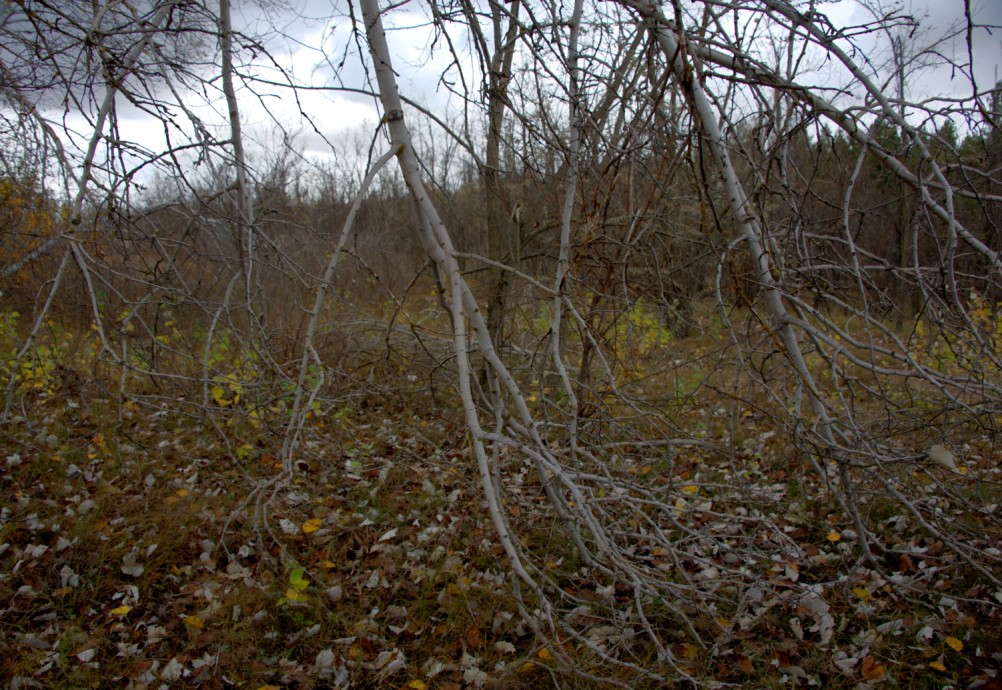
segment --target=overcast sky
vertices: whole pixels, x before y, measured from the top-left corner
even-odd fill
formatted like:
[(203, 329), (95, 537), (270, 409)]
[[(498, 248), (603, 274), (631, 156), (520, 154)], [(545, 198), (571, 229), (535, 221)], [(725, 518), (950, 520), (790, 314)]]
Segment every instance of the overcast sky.
[[(456, 102), (438, 82), (447, 64), (446, 53), (441, 47), (429, 58), (428, 51), (430, 38), (423, 3), (412, 2), (392, 11), (387, 17), (395, 65), (404, 94), (439, 111), (456, 106)], [(916, 50), (936, 44), (945, 57), (966, 63), (967, 50), (963, 0), (905, 0), (895, 3), (885, 0), (881, 3), (889, 10), (898, 6), (900, 12), (915, 17), (922, 26), (911, 38), (911, 49)], [(970, 0), (975, 24), (995, 28), (976, 28), (972, 35), (975, 76), (980, 90), (989, 89), (1002, 75), (1002, 0)], [(311, 112), (331, 114), (331, 118), (319, 117), (332, 134), (363, 120), (375, 121), (378, 116), (374, 100), (340, 94), (331, 96), (315, 94), (304, 98), (313, 106), (306, 109)], [(911, 78), (907, 86), (910, 98), (920, 99), (935, 95), (970, 96), (970, 84), (963, 76), (941, 66), (923, 70)], [(341, 16), (340, 27), (331, 34), (322, 19), (330, 14), (330, 3), (323, 0), (308, 0), (303, 13), (317, 18), (311, 28), (311, 22), (297, 22), (303, 47), (321, 45), (319, 38), (325, 34), (327, 50), (344, 46), (348, 36), (348, 25), (343, 13), (335, 13), (335, 23)], [(320, 83), (328, 78), (330, 71), (316, 64), (317, 54), (305, 47), (289, 57), (287, 66), (307, 83)], [(872, 14), (853, 0), (844, 0), (820, 7), (838, 25), (852, 25), (872, 20)], [(350, 63), (345, 68), (345, 80), (361, 83), (359, 67)], [(315, 137), (310, 142), (323, 146)], [(871, 6), (879, 0), (870, 0)]]
[[(366, 81), (350, 31), (344, 0), (301, 0), (297, 16), (277, 9), (263, 10), (255, 4), (241, 3), (237, 5), (234, 22), (248, 27), (248, 33), (269, 32), (269, 49), (280, 65), (300, 83), (310, 86), (329, 86), (337, 65), (344, 86), (366, 88)], [(364, 122), (371, 126), (378, 118), (377, 105), (371, 97), (328, 91), (300, 90), (297, 101), (290, 93), (258, 86), (256, 97), (245, 91), (241, 99), (242, 116), (250, 136), (268, 142), (274, 119), (290, 130), (302, 130), (299, 143), (309, 155), (322, 157), (329, 153), (331, 144), (342, 146), (347, 138), (359, 138)], [(423, 3), (413, 0), (392, 10), (385, 18), (402, 93), (440, 112), (458, 109), (457, 101), (438, 83), (448, 63), (447, 52), (440, 47), (429, 56), (430, 33)], [(920, 21), (923, 28), (912, 37), (913, 49), (939, 43), (944, 56), (966, 62), (966, 37), (964, 27), (964, 0), (904, 0), (896, 6)], [(975, 23), (996, 28), (979, 28), (973, 33), (975, 74), (981, 91), (990, 88), (1000, 76), (1002, 61), (1002, 0), (971, 0)], [(970, 84), (961, 76), (944, 67), (924, 71), (908, 83), (909, 96), (914, 99), (939, 94), (970, 96)], [(852, 0), (820, 6), (836, 25), (845, 26), (867, 22), (873, 16)], [(142, 113), (130, 112), (125, 104), (120, 112), (123, 135), (136, 136), (154, 149), (154, 129)], [(216, 116), (208, 115), (204, 119), (224, 124), (222, 103), (215, 103)], [(260, 61), (263, 75), (280, 79)], [(301, 117), (298, 106), (312, 117), (312, 124)], [(321, 134), (311, 131), (315, 125)]]
[[(889, 7), (900, 7), (900, 12), (914, 17), (922, 25), (911, 40), (913, 49), (939, 44), (943, 56), (967, 63), (967, 41), (964, 0), (898, 0), (897, 3), (884, 3)], [(1002, 75), (1002, 0), (970, 0), (973, 23), (981, 26), (972, 32), (973, 58), (976, 79), (980, 91), (991, 88)], [(970, 85), (962, 75), (953, 74), (949, 68), (943, 67), (922, 72), (919, 78), (908, 84), (913, 99), (938, 93), (969, 94)], [(854, 1), (844, 0), (825, 10), (836, 23), (843, 25), (858, 24), (871, 19), (873, 15)]]

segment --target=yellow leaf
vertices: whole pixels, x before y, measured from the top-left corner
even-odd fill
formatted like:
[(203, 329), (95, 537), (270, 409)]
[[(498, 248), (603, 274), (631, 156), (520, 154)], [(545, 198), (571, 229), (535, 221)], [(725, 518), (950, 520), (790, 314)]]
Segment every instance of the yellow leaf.
[(304, 601), (308, 599), (307, 595), (303, 592), (297, 590), (290, 587), (291, 588), (287, 588), (286, 595), (286, 599), (293, 601)]
[(954, 651), (959, 652), (964, 648), (963, 642), (958, 639), (951, 636), (945, 638), (946, 644), (951, 647)]
[(853, 592), (863, 601), (867, 601), (872, 598), (873, 594), (866, 589), (861, 587), (853, 588)]
[(302, 526), (302, 531), (307, 534), (313, 533), (319, 530), (322, 522), (320, 518), (311, 518), (305, 522)]
[(190, 615), (184, 618), (184, 624), (188, 627), (196, 629), (200, 629), (204, 628), (204, 624), (202, 620), (198, 616), (194, 615)]
[(228, 406), (233, 404), (233, 399), (226, 399), (226, 390), (222, 387), (217, 385), (212, 388), (212, 396), (216, 403), (223, 407)]
[(424, 681), (419, 679), (415, 679), (410, 681), (405, 687), (414, 690), (427, 690), (427, 685)]
[(937, 660), (929, 663), (929, 666), (934, 669), (941, 672), (945, 672), (946, 670), (945, 665), (941, 661)]
[(831, 531), (826, 537), (828, 541), (834, 543), (840, 541), (841, 537), (840, 533), (835, 531)]
[(111, 614), (119, 616), (123, 616), (131, 611), (131, 607), (127, 605), (123, 605), (110, 611)]
[(269, 685), (262, 685), (264, 686), (260, 686), (257, 690), (281, 690), (279, 686)]
[(530, 662), (525, 662), (519, 669), (519, 673), (525, 673), (532, 672), (536, 668), (534, 663)]
[(696, 485), (687, 485), (682, 488), (682, 492), (689, 494), (696, 494), (700, 488)]
[(553, 657), (547, 648), (543, 648), (538, 651), (538, 656), (540, 659), (547, 660)]
[(182, 488), (177, 490), (176, 493), (179, 497), (184, 497), (188, 496), (189, 492), (187, 489)]

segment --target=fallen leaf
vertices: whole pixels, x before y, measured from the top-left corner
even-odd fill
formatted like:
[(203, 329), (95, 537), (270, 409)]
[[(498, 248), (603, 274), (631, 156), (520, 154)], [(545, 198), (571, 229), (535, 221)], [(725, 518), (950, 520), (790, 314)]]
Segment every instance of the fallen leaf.
[(958, 652), (962, 651), (964, 646), (962, 641), (958, 639), (951, 636), (945, 638), (945, 643), (955, 651)]
[(170, 682), (179, 681), (184, 672), (184, 664), (178, 661), (177, 658), (172, 658), (163, 668), (160, 673), (161, 679)]
[(552, 658), (552, 656), (548, 649), (544, 647), (544, 648), (540, 649), (538, 653), (538, 657), (544, 660), (548, 660)]
[(381, 676), (388, 676), (401, 670), (406, 667), (406, 659), (404, 654), (398, 649), (394, 649), (381, 651), (372, 662), (370, 667), (374, 670), (379, 671)]
[(940, 660), (936, 660), (929, 663), (929, 666), (934, 669), (941, 672), (946, 672), (946, 667)]
[(954, 454), (944, 446), (940, 444), (935, 444), (928, 449), (927, 453), (928, 459), (946, 469), (954, 471), (958, 471), (955, 463)]
[(305, 569), (296, 567), (290, 572), (289, 579), (289, 583), (294, 590), (301, 592), (308, 588), (310, 582), (305, 577)]
[(427, 684), (423, 680), (415, 679), (410, 681), (405, 685), (403, 686), (401, 690), (427, 690)]
[(516, 650), (515, 646), (509, 642), (505, 641), (499, 641), (495, 643), (495, 647), (500, 653), (505, 654), (513, 654)]
[(329, 648), (319, 651), (315, 658), (313, 673), (323, 678), (329, 678), (333, 673), (336, 656), (332, 649)]
[(836, 668), (843, 673), (847, 675), (851, 675), (852, 671), (858, 663), (858, 658), (854, 657), (847, 657), (840, 659), (835, 659), (833, 662)]
[(322, 520), (318, 518), (311, 518), (305, 522), (302, 526), (302, 532), (306, 534), (310, 534), (315, 532), (319, 530), (322, 522)]
[(290, 587), (286, 589), (285, 598), (288, 600), (297, 602), (306, 601), (308, 597), (305, 593), (297, 590)]
[(841, 540), (841, 534), (835, 531), (828, 532), (826, 539), (830, 542), (834, 543)]
[(793, 666), (793, 657), (787, 652), (781, 649), (777, 649), (774, 653), (775, 664), (782, 668), (785, 667), (789, 667)]
[(119, 616), (123, 616), (131, 611), (131, 607), (127, 605), (123, 605), (111, 610), (110, 614)]
[(476, 688), (480, 688), (484, 686), (489, 679), (488, 675), (483, 671), (478, 668), (472, 667), (474, 668), (467, 668), (463, 673), (463, 680), (468, 684)]
[(862, 601), (867, 601), (872, 598), (873, 594), (866, 589), (861, 587), (856, 587), (852, 590)]
[(136, 555), (134, 552), (130, 552), (123, 557), (123, 564), (120, 569), (122, 573), (128, 576), (136, 578), (142, 575), (144, 571), (144, 566), (138, 563)]
[(875, 680), (885, 676), (885, 666), (879, 663), (871, 656), (867, 656), (863, 660), (861, 671), (862, 676), (866, 680)]
[(484, 642), (483, 637), (478, 627), (474, 626), (470, 626), (466, 632), (466, 639), (467, 643), (470, 647), (477, 648), (483, 645)]
[(190, 628), (197, 629), (195, 630), (204, 628), (204, 622), (198, 616), (194, 615), (189, 615), (184, 618), (184, 622), (185, 626)]
[(830, 606), (818, 592), (809, 591), (800, 599), (800, 606), (813, 618), (815, 623), (808, 629), (819, 634), (821, 645), (827, 645), (831, 639), (834, 631), (835, 625), (834, 617), (830, 614)]
[(177, 490), (176, 491), (177, 496), (183, 498), (189, 495), (189, 491), (186, 489), (182, 488)]

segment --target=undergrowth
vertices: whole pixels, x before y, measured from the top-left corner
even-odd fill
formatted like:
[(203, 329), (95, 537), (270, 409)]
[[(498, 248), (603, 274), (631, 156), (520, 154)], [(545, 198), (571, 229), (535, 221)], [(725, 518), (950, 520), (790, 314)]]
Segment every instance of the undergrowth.
[[(243, 378), (219, 375), (205, 408), (197, 390), (187, 399), (118, 400), (109, 386), (58, 373), (59, 360), (44, 375), (19, 379), (19, 409), (0, 434), (0, 486), (7, 497), (0, 519), (0, 646), (17, 652), (0, 657), (0, 676), (14, 687), (334, 688), (593, 687), (599, 677), (640, 688), (663, 686), (596, 658), (582, 642), (553, 629), (536, 635), (518, 611), (508, 564), (488, 516), (460, 417), (424, 376), (403, 376), (395, 365), (381, 378), (359, 379), (308, 415), (309, 432), (293, 474), (285, 474), (279, 459), (285, 403), (253, 401)], [(763, 687), (998, 687), (1002, 663), (1002, 597), (945, 544), (931, 536), (865, 472), (855, 477), (863, 518), (881, 541), (871, 560), (864, 559), (854, 524), (832, 492), (833, 467), (810, 463), (756, 397), (761, 393), (728, 362), (714, 332), (686, 340), (691, 366), (645, 361), (657, 375), (620, 383), (657, 401), (668, 383), (676, 393), (661, 414), (601, 399), (606, 417), (582, 420), (582, 434), (619, 441), (603, 458), (603, 471), (641, 492), (662, 492), (672, 511), (672, 553), (645, 545), (638, 523), (624, 519), (616, 530), (635, 557), (681, 585), (695, 583), (714, 592), (712, 611), (681, 601), (642, 601), (649, 620), (692, 685)], [(591, 619), (587, 641), (638, 666), (656, 669), (665, 663), (645, 637), (603, 618), (634, 595), (628, 584), (597, 573), (579, 559), (530, 462), (507, 450), (501, 456), (511, 526), (548, 578)], [(899, 483), (931, 497), (918, 507), (932, 517), (948, 514), (965, 540), (988, 553), (999, 553), (1000, 449), (992, 434), (970, 433), (958, 472), (910, 463), (892, 469)], [(666, 425), (691, 431), (691, 445), (658, 451), (628, 439), (656, 435)], [(639, 310), (629, 320), (629, 337), (637, 337), (649, 317)], [(561, 409), (530, 400), (537, 410)]]

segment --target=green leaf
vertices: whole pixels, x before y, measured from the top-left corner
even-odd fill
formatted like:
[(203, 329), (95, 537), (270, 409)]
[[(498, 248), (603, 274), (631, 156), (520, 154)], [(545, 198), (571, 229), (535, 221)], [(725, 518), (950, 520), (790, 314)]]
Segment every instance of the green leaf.
[(301, 592), (308, 588), (309, 584), (308, 580), (304, 579), (305, 571), (303, 568), (294, 568), (291, 572), (289, 578), (289, 585), (295, 590)]

